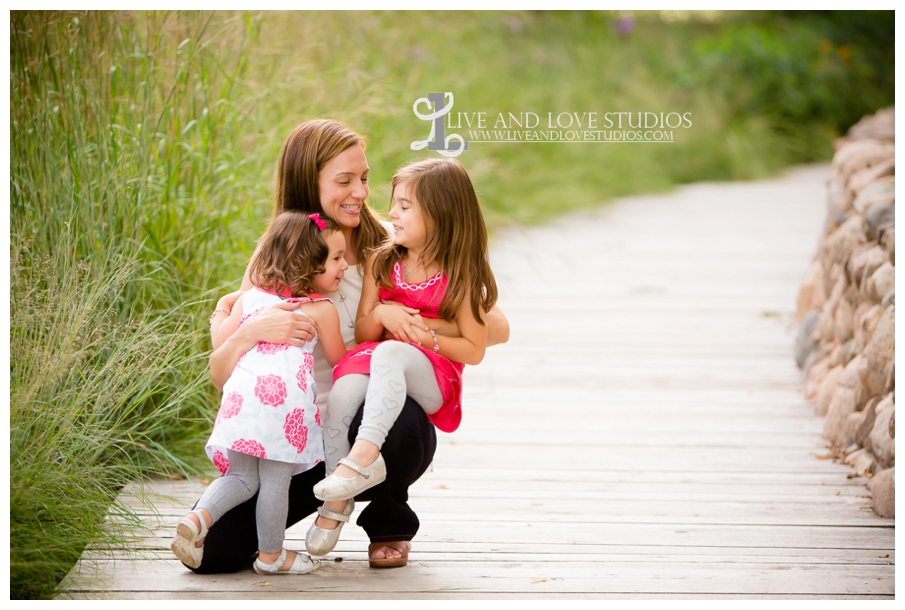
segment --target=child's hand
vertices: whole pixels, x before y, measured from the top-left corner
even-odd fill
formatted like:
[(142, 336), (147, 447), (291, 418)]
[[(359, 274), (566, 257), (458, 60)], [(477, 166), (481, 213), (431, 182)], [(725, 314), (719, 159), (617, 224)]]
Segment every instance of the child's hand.
[(421, 342), (415, 331), (419, 329), (425, 332), (429, 332), (421, 317), (419, 310), (403, 306), (397, 303), (378, 304), (374, 311), (375, 315), (387, 333), (397, 340), (412, 343)]
[(420, 327), (414, 330), (419, 340), (415, 342), (418, 343), (427, 349), (432, 350), (434, 345), (433, 335), (427, 330), (422, 330)]

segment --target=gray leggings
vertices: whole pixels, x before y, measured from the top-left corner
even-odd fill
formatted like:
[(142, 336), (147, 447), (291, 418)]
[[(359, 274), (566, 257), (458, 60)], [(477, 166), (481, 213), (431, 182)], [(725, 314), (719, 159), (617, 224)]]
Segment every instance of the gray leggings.
[(226, 512), (249, 499), (259, 491), (256, 507), (256, 518), (259, 550), (268, 553), (279, 553), (283, 546), (288, 510), (288, 492), (295, 464), (259, 458), (235, 451), (228, 450), (229, 469), (227, 474), (213, 481), (198, 502), (196, 507), (206, 509), (211, 515), (214, 522), (218, 521)]
[(381, 447), (400, 412), (407, 395), (419, 403), (428, 415), (438, 412), (443, 403), (443, 397), (437, 384), (433, 366), (427, 356), (414, 346), (403, 342), (391, 340), (382, 342), (374, 349), (371, 359), (371, 375), (351, 374), (339, 378), (333, 386), (328, 397), (324, 427), (326, 472), (330, 475), (336, 467), (338, 460), (348, 455), (351, 447), (348, 438), (348, 430), (363, 400), (365, 404), (362, 420), (356, 440), (366, 440)]

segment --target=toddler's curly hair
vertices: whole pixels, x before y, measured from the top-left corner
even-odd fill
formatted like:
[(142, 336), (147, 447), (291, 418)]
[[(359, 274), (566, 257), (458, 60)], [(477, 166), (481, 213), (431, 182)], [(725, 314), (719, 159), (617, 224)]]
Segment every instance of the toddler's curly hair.
[(250, 280), (255, 286), (281, 294), (287, 287), (293, 297), (302, 297), (313, 291), (313, 277), (326, 271), (325, 265), (329, 251), (325, 238), (331, 233), (340, 229), (332, 219), (321, 214), (320, 219), (326, 226), (322, 231), (307, 213), (296, 211), (284, 211), (274, 217), (265, 233), (259, 241), (249, 269)]

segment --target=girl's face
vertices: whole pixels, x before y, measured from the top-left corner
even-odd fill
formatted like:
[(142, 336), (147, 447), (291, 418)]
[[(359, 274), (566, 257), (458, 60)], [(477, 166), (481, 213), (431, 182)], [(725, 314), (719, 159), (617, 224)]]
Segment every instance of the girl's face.
[(321, 205), (325, 214), (339, 224), (341, 228), (352, 229), (358, 226), (362, 209), (369, 194), (368, 179), (369, 169), (363, 149), (360, 145), (353, 145), (329, 161), (320, 171), (318, 180)]
[(340, 281), (343, 276), (344, 272), (349, 266), (344, 259), (345, 245), (345, 240), (341, 232), (337, 231), (332, 231), (325, 239), (329, 251), (325, 265), (326, 269), (324, 273), (315, 275), (313, 281), (315, 290), (320, 293), (330, 293), (338, 291)]
[(420, 206), (413, 196), (409, 191), (409, 186), (405, 180), (396, 185), (393, 194), (393, 206), (389, 214), (394, 230), (394, 243), (405, 247), (411, 250), (419, 251), (425, 246), (427, 238), (427, 227)]

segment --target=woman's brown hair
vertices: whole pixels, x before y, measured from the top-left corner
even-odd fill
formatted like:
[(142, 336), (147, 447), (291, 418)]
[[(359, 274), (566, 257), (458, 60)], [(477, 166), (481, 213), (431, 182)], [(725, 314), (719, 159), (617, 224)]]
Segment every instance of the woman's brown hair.
[[(473, 185), (464, 167), (456, 159), (433, 159), (412, 163), (399, 169), (392, 179), (393, 194), (398, 184), (405, 181), (427, 224), (427, 240), (421, 256), (424, 265), (436, 260), (448, 280), (446, 291), (437, 313), (444, 320), (453, 321), (465, 297), (466, 292), (470, 292), (471, 310), (476, 320), (483, 324), (483, 314), (494, 306), (498, 297), (498, 290), (488, 259), (488, 237), (483, 217)], [(391, 278), (393, 265), (404, 257), (407, 250), (404, 246), (389, 244), (381, 248), (375, 257), (374, 272), (378, 283), (387, 288), (392, 288)]]
[(325, 264), (330, 251), (325, 239), (331, 233), (339, 230), (338, 224), (323, 215), (318, 219), (326, 225), (323, 229), (305, 213), (298, 211), (286, 211), (275, 216), (259, 242), (249, 268), (249, 278), (255, 286), (280, 293), (288, 288), (293, 297), (305, 296), (313, 290), (313, 277), (326, 271)]
[[(314, 119), (299, 126), (288, 136), (278, 160), (274, 217), (285, 211), (299, 211), (307, 214), (317, 213), (326, 218), (319, 196), (319, 173), (327, 163), (350, 147), (358, 145), (365, 149), (366, 143), (362, 136), (341, 122), (328, 119)], [(387, 239), (387, 234), (375, 212), (365, 203), (361, 210), (359, 225), (352, 232), (354, 250), (360, 265), (364, 263), (369, 253)]]

